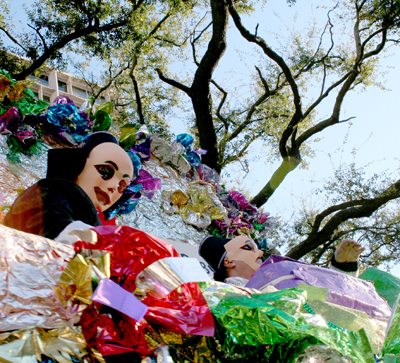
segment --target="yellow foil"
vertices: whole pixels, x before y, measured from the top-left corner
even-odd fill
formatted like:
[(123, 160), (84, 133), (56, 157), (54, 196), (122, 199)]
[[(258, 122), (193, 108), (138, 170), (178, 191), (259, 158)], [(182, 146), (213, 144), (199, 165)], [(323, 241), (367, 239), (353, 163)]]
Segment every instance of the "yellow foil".
[(105, 362), (103, 357), (97, 352), (86, 348), (86, 342), (79, 327), (65, 327), (46, 331), (46, 330), (39, 328), (23, 330), (0, 334), (0, 361), (14, 361), (19, 358), (24, 358), (24, 362), (34, 362), (41, 361), (41, 355), (43, 354), (61, 363), (72, 363), (72, 357), (81, 361), (83, 357), (90, 355), (95, 358), (100, 362)]

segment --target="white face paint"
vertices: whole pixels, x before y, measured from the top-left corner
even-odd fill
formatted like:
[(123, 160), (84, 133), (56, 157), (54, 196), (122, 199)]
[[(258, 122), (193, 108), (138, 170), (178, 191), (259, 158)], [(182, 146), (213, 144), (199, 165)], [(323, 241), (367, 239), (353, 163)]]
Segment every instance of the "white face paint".
[(261, 266), (262, 262), (263, 251), (259, 250), (256, 244), (252, 239), (247, 236), (238, 236), (233, 239), (224, 245), (227, 252), (226, 256), (229, 260), (236, 261), (240, 261), (244, 262), (255, 272)]
[(123, 192), (128, 185), (133, 176), (133, 164), (128, 154), (117, 144), (108, 142), (97, 145), (91, 152), (88, 157), (84, 168), (75, 181), (85, 192), (96, 207), (104, 211), (113, 205), (121, 197)]

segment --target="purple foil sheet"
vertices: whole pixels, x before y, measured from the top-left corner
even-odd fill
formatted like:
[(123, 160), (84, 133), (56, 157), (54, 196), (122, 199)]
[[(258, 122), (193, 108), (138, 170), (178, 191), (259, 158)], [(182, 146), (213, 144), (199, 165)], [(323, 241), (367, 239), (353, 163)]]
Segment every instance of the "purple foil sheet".
[(307, 264), (282, 256), (271, 255), (255, 273), (246, 286), (251, 288), (262, 289), (263, 286), (270, 284), (279, 289), (295, 287), (301, 283), (305, 283), (312, 286), (329, 288), (329, 292), (327, 297), (327, 301), (343, 306), (366, 312), (371, 317), (383, 319), (388, 319), (391, 313), (391, 309), (385, 300), (381, 297), (377, 293), (372, 282), (359, 279), (340, 272)]
[(72, 246), (62, 244), (42, 237), (22, 232), (0, 225), (0, 331), (25, 329), (36, 326), (49, 329), (72, 325), (80, 319), (74, 306), (64, 306), (60, 301), (54, 288), (57, 284), (64, 269), (74, 254)]

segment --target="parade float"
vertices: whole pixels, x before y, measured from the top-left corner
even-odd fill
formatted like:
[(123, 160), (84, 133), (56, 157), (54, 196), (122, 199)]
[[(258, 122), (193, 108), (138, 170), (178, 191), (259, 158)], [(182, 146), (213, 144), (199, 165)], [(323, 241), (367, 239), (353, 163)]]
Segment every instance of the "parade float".
[[(265, 248), (268, 232), (274, 225), (274, 219), (250, 204), (242, 194), (224, 189), (217, 173), (201, 163), (201, 155), (207, 151), (192, 148), (193, 137), (181, 133), (171, 145), (144, 125), (131, 124), (121, 128), (120, 145), (132, 155), (137, 175), (127, 189), (123, 205), (104, 216), (104, 226), (92, 228), (93, 235), (70, 246), (0, 225), (0, 362), (17, 362), (203, 362), (400, 362), (400, 310), (398, 303), (400, 280), (372, 268), (360, 279), (277, 256), (271, 256), (250, 280), (250, 287), (240, 288), (212, 280), (204, 263), (202, 269), (196, 259), (180, 257), (180, 246), (185, 244), (194, 248), (209, 234), (226, 238), (245, 233)], [(111, 124), (112, 103), (104, 103), (90, 116), (90, 102), (79, 110), (67, 96), (59, 96), (52, 106), (37, 99), (25, 83), (12, 80), (6, 71), (0, 74), (0, 176), (1, 208), (3, 218), (18, 193), (45, 176), (48, 148), (77, 147), (94, 131), (108, 130)], [(273, 285), (276, 289), (272, 292), (263, 292), (264, 288)]]

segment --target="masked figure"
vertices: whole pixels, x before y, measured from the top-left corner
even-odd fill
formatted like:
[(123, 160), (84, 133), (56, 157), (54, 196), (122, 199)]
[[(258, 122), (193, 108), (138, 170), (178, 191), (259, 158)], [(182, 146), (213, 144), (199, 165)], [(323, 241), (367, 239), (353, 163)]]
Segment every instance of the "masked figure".
[[(208, 236), (201, 243), (199, 249), (200, 256), (204, 258), (214, 271), (214, 280), (228, 283), (238, 286), (245, 286), (251, 277), (258, 269), (262, 263), (263, 251), (259, 250), (255, 242), (247, 236), (238, 236), (232, 239), (220, 238), (221, 237)], [(364, 249), (360, 244), (352, 240), (345, 239), (338, 247), (332, 260), (330, 268), (356, 276), (358, 271), (358, 257)]]
[(119, 145), (115, 137), (107, 132), (98, 132), (89, 136), (83, 147), (75, 149), (53, 149), (48, 151), (48, 161), (47, 176), (26, 190), (16, 199), (4, 220), (5, 225), (22, 231), (61, 241), (63, 236), (73, 229), (82, 229), (102, 225), (98, 216), (98, 211), (107, 213), (109, 208), (117, 203), (125, 189), (129, 184), (133, 176), (134, 167), (129, 156)]

